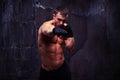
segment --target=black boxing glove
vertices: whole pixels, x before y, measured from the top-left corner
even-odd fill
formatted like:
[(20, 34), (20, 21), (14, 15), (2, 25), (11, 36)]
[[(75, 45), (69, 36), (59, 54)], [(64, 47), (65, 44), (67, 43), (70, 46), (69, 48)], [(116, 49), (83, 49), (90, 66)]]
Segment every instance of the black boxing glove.
[(64, 37), (69, 33), (67, 31), (58, 26), (59, 27), (55, 27), (53, 30), (53, 32), (55, 35)]
[(69, 38), (67, 37), (73, 37), (73, 33), (71, 28), (68, 24), (67, 26), (63, 26), (59, 27), (65, 30), (66, 32), (67, 30), (67, 34), (63, 37)]

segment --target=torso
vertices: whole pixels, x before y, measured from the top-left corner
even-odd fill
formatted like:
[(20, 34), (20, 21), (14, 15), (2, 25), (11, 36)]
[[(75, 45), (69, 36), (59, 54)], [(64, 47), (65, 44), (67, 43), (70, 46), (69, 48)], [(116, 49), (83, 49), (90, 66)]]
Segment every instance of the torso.
[(45, 36), (47, 35), (42, 34), (42, 31), (40, 34), (40, 44), (41, 44), (39, 48), (40, 50), (41, 57), (42, 63), (42, 67), (47, 70), (50, 71), (50, 70), (54, 70), (58, 68), (63, 64), (64, 60), (64, 56), (62, 48), (63, 43), (64, 45), (64, 40), (60, 38), (55, 35), (51, 37)]

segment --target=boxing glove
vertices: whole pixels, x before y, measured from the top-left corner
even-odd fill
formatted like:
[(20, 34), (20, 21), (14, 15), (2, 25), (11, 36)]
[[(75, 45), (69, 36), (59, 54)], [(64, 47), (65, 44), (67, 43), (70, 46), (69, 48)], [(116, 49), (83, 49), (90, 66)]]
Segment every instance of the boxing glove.
[(53, 31), (53, 32), (55, 35), (64, 37), (69, 33), (67, 31), (58, 26), (54, 28)]
[(60, 28), (65, 30), (66, 32), (67, 30), (67, 34), (63, 37), (69, 38), (67, 37), (73, 37), (73, 33), (71, 28), (68, 24), (67, 26), (60, 26)]

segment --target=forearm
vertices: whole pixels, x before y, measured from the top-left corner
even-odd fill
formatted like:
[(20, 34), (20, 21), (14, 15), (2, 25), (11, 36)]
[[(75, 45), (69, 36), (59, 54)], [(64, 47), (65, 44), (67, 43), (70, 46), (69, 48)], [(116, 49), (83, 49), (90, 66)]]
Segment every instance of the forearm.
[(75, 42), (74, 38), (67, 38), (69, 39), (65, 40), (65, 45), (68, 51), (71, 52), (73, 50)]

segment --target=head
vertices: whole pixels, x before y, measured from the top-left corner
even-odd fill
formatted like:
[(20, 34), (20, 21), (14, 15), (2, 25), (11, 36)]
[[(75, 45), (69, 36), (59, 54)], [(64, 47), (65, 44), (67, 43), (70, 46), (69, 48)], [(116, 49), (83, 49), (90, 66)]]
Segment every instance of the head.
[(68, 19), (68, 14), (69, 12), (67, 8), (63, 7), (57, 7), (54, 12), (53, 15), (53, 20), (55, 21), (55, 25), (58, 26), (63, 25), (66, 21), (67, 17)]

